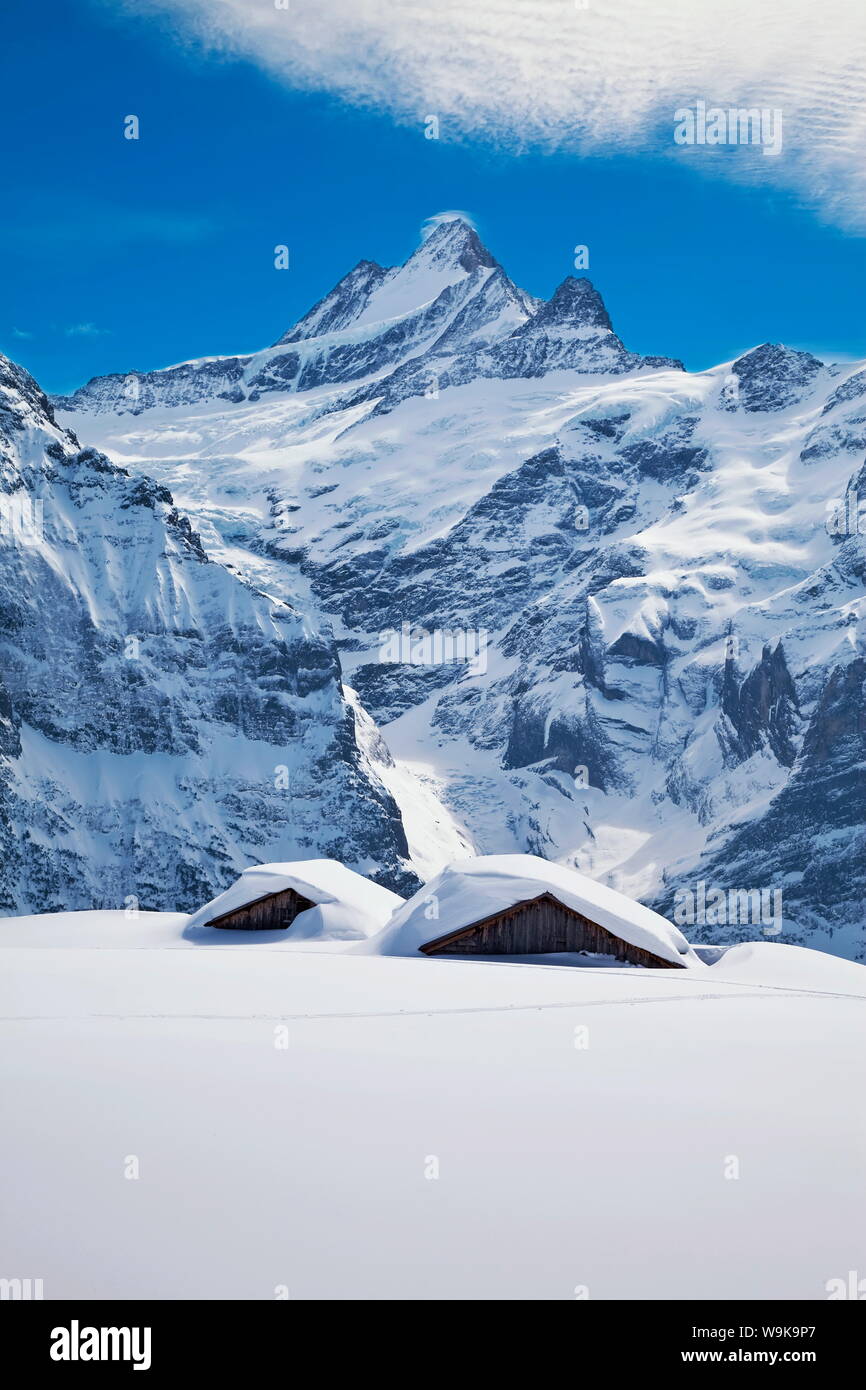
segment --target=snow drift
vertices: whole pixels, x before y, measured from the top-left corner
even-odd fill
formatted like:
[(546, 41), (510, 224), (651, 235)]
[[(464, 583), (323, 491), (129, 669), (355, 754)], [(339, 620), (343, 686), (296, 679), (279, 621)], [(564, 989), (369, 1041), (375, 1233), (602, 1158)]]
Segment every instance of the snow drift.
[[(207, 945), (182, 939), (176, 917), (115, 912), (0, 920), (0, 1015), (4, 1019), (0, 1109), (4, 1116), (2, 1217), (5, 1272), (43, 1277), (46, 1299), (268, 1299), (278, 1281), (297, 1299), (572, 1299), (578, 1281), (597, 1299), (821, 1299), (828, 1280), (859, 1266), (864, 1245), (862, 1095), (866, 1082), (863, 1040), (866, 968), (777, 943), (734, 948), (705, 970), (576, 969), (364, 955), (367, 943), (261, 943), (213, 929)], [(742, 1157), (741, 1181), (724, 1181), (722, 1161), (733, 1150)], [(141, 1155), (142, 1181), (124, 1182), (122, 1163), (130, 1152)], [(433, 1152), (441, 1161), (441, 1181), (425, 1181), (425, 1160)]]

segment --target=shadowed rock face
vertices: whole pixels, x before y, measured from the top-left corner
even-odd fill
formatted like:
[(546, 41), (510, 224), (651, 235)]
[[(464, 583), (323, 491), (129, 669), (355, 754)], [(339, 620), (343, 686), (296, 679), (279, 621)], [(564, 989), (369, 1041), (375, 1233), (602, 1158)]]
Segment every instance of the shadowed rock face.
[(780, 410), (800, 401), (813, 386), (823, 369), (823, 363), (811, 354), (767, 343), (742, 356), (733, 363), (732, 372), (739, 384), (738, 403), (744, 410), (751, 412)]
[(190, 909), (228, 883), (246, 862), (329, 854), (357, 865), (373, 864), (390, 883), (413, 883), (400, 813), (356, 742), (353, 712), (342, 699), (339, 662), (332, 641), (313, 632), (288, 605), (268, 599), (210, 561), (187, 518), (177, 514), (169, 490), (149, 478), (133, 477), (58, 429), (45, 399), (28, 375), (0, 358), (0, 486), (7, 499), (38, 500), (42, 528), (0, 536), (0, 902), (6, 911), (122, 906), (128, 898), (143, 908)]
[(57, 409), (67, 411), (108, 411), (136, 416), (156, 407), (194, 404), (201, 401), (220, 400), (236, 403), (246, 398), (240, 383), (251, 360), (248, 356), (190, 363), (156, 372), (133, 372), (94, 378), (70, 396), (53, 398)]
[(357, 692), (365, 708), (378, 723), (389, 723), (443, 687), (461, 678), (465, 672), (465, 663), (453, 661), (435, 665), (373, 662), (356, 668), (349, 683)]
[(772, 653), (769, 646), (764, 647), (761, 660), (742, 682), (738, 680), (734, 658), (726, 661), (721, 705), (733, 735), (728, 739), (726, 726), (719, 725), (719, 737), (725, 752), (740, 762), (767, 746), (782, 765), (791, 767), (795, 757), (795, 741), (799, 720), (796, 691), (786, 665), (782, 646), (780, 642)]
[(341, 330), (349, 326), (367, 306), (373, 291), (381, 285), (388, 272), (377, 264), (363, 259), (292, 328), (279, 338), (274, 346), (295, 343), (308, 338)]
[(407, 262), (408, 269), (428, 266), (432, 269), (448, 269), (456, 267), (469, 274), (481, 268), (494, 269), (498, 263), (480, 240), (475, 229), (459, 217), (438, 223)]
[[(808, 940), (811, 929), (829, 933), (829, 946), (843, 954), (863, 954), (851, 929), (862, 919), (862, 907), (866, 893), (866, 682), (866, 660), (858, 658), (832, 672), (807, 729), (792, 774), (762, 816), (736, 831), (720, 848), (703, 856), (693, 876), (724, 889), (772, 885), (782, 890), (786, 940), (793, 929)], [(752, 923), (726, 924), (725, 939), (748, 940), (758, 935)], [(675, 894), (673, 889), (658, 898), (658, 911), (673, 912)], [(710, 940), (719, 935), (718, 927), (708, 926), (693, 932), (697, 939)]]
[(593, 328), (612, 331), (612, 324), (601, 296), (588, 279), (569, 276), (561, 283), (550, 300), (542, 304), (529, 324), (517, 331), (520, 336), (534, 330), (555, 326), (577, 328)]

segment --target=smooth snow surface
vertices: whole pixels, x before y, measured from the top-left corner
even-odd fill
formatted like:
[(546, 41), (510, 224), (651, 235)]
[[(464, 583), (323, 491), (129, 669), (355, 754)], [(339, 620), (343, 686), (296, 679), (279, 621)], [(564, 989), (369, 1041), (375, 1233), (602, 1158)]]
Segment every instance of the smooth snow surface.
[(705, 970), (564, 969), (537, 965), (364, 957), (335, 942), (287, 951), (263, 942), (196, 944), (184, 939), (179, 917), (114, 913), (115, 948), (109, 914), (53, 914), (40, 933), (39, 919), (0, 921), (0, 1110), (7, 1119), (0, 1156), (0, 1224), (5, 1272), (44, 1279), (44, 1298), (271, 1299), (282, 1285), (293, 1299), (572, 1299), (582, 1285), (592, 1298), (826, 1298), (826, 1281), (862, 1267), (866, 1222), (863, 1208), (866, 969), (809, 951), (768, 943), (734, 948)]
[(385, 955), (415, 955), (424, 944), (548, 891), (565, 905), (585, 915), (625, 941), (679, 965), (701, 965), (682, 933), (664, 918), (644, 906), (578, 872), (531, 855), (494, 855), (477, 857), (451, 865), (409, 899), (369, 947)]
[(352, 871), (336, 860), (318, 859), (256, 866), (246, 869), (231, 887), (190, 917), (186, 928), (191, 934), (205, 928), (212, 919), (251, 903), (265, 896), (291, 888), (315, 904), (314, 908), (298, 914), (288, 930), (294, 938), (333, 940), (361, 939), (379, 931), (404, 900), (396, 894)]

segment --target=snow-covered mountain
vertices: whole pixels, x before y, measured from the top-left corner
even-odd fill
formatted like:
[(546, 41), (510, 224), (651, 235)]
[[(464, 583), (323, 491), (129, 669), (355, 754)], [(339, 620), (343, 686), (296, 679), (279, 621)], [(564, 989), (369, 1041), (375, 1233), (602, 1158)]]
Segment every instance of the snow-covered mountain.
[[(714, 888), (783, 894), (782, 939), (864, 958), (862, 901), (866, 890), (862, 606), (866, 564), (857, 505), (866, 483), (866, 363), (827, 364), (806, 353), (767, 343), (709, 371), (688, 374), (676, 360), (635, 355), (617, 338), (602, 299), (588, 280), (569, 277), (545, 303), (515, 286), (465, 221), (442, 221), (404, 265), (389, 270), (364, 260), (272, 347), (257, 354), (100, 378), (54, 403), (60, 420), (132, 474), (145, 473), (169, 490), (232, 591), (261, 591), (303, 613), (316, 632), (333, 625), (358, 734), (380, 759), (375, 772), (398, 804), (411, 858), (422, 876), (459, 852), (530, 852), (571, 864), (669, 913)], [(366, 842), (392, 875), (401, 827), (373, 796)], [(699, 917), (682, 928), (694, 941), (748, 939), (764, 924)], [(461, 637), (432, 664), (420, 638), (448, 629)], [(403, 629), (417, 639), (396, 648), (386, 634)], [(179, 684), (199, 682), (180, 663), (174, 669)], [(227, 755), (214, 777), (237, 767)]]
[(170, 903), (194, 907), (251, 862), (288, 850), (297, 857), (326, 851), (395, 883), (414, 884), (398, 809), (377, 770), (376, 758), (388, 755), (366, 742), (341, 688), (339, 661), (333, 643), (279, 597), (256, 590), (230, 568), (212, 561), (164, 485), (125, 471), (57, 426), (49, 403), (25, 371), (0, 357), (0, 592), (3, 596), (0, 646), (0, 905), (4, 910)]
[[(342, 407), (373, 401), (381, 412), (409, 395), (490, 375), (497, 378), (540, 376), (557, 367), (597, 373), (633, 371), (644, 365), (679, 367), (683, 364), (660, 358), (641, 359), (627, 351), (612, 330), (604, 305), (588, 281), (568, 277), (548, 302), (535, 300), (515, 286), (465, 221), (441, 222), (403, 266), (387, 269), (363, 260), (271, 348), (251, 356), (204, 359), (149, 373), (129, 373), (94, 379), (70, 397), (56, 399), (57, 408), (73, 412), (139, 414), (159, 406), (187, 405), (202, 401), (255, 402), (265, 393), (309, 393), (317, 388), (363, 384), (338, 399)], [(314, 397), (306, 403), (315, 412), (322, 403)], [(332, 411), (337, 403), (329, 391), (326, 409)]]

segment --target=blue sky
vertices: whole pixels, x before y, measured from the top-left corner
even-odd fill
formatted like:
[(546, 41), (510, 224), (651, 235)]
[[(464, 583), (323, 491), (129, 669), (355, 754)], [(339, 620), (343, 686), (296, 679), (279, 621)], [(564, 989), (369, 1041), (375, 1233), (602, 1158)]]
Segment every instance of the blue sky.
[[(604, 296), (615, 327), (631, 350), (680, 356), (692, 369), (712, 365), (768, 338), (835, 356), (866, 356), (866, 240), (831, 223), (779, 185), (737, 184), (668, 154), (596, 144), (592, 155), (505, 147), (490, 132), (450, 139), (447, 119), (439, 141), (424, 139), (423, 121), (398, 123), (384, 104), (361, 109), (326, 91), (299, 90), (246, 59), (214, 56), (179, 39), (166, 20), (114, 10), (92, 0), (46, 0), (39, 7), (16, 0), (5, 18), (0, 90), (3, 107), (5, 214), (0, 231), (4, 272), (0, 319), (0, 350), (27, 367), (47, 390), (65, 391), (102, 372), (148, 369), (203, 355), (248, 351), (270, 344), (361, 257), (392, 265), (411, 252), (426, 218), (444, 209), (464, 209), (512, 278), (535, 295), (548, 296), (572, 269), (575, 244), (589, 245), (591, 278)], [(123, 139), (123, 118), (132, 112), (141, 118), (141, 139)], [(290, 270), (274, 270), (274, 245), (290, 247)]]

